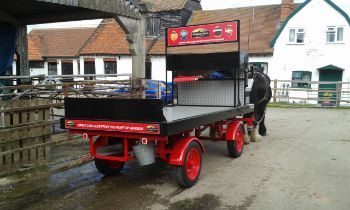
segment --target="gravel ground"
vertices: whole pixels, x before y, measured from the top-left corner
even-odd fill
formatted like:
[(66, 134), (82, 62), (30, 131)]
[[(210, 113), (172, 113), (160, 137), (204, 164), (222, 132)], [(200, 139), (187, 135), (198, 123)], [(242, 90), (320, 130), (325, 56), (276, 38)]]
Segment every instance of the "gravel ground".
[(105, 178), (96, 171), (93, 163), (89, 163), (82, 166), (53, 173), (48, 169), (44, 169), (28, 172), (12, 177), (0, 179), (0, 209), (173, 209), (269, 209), (309, 209), (350, 209), (350, 110), (322, 109), (289, 109), (269, 108), (267, 114), (268, 136), (264, 137), (262, 141), (245, 146), (244, 154), (238, 159), (231, 159), (227, 156), (225, 143), (205, 142), (207, 152), (204, 156), (202, 172), (198, 183), (191, 189), (183, 190), (176, 185), (170, 175), (170, 168), (165, 164), (159, 163), (146, 167), (139, 167), (136, 162), (128, 164), (120, 175)]

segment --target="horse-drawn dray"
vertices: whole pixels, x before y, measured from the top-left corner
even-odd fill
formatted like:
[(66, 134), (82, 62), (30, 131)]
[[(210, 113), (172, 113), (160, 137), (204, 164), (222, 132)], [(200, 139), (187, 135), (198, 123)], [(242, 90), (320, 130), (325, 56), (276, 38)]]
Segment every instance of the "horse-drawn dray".
[[(243, 68), (243, 61), (239, 46), (239, 21), (227, 22), (167, 29), (167, 54), (166, 58), (167, 70), (171, 71), (173, 80), (176, 84), (172, 90), (172, 105), (166, 107), (161, 100), (151, 99), (84, 98), (65, 98), (65, 112), (64, 127), (68, 129), (70, 133), (81, 134), (90, 141), (90, 154), (95, 160), (97, 170), (106, 175), (115, 174), (121, 170), (126, 162), (137, 159), (140, 165), (152, 164), (158, 158), (172, 166), (174, 176), (178, 184), (183, 187), (191, 187), (196, 183), (200, 174), (202, 163), (202, 154), (205, 150), (201, 140), (226, 141), (229, 157), (238, 158), (242, 154), (244, 143), (244, 136), (247, 132), (246, 125), (252, 126), (253, 118), (253, 108), (247, 104), (246, 85), (246, 74)], [(221, 43), (237, 45), (237, 50), (232, 52), (218, 53), (190, 54), (186, 53), (186, 47), (202, 44), (212, 45)], [(182, 53), (171, 53), (172, 48), (183, 47)], [(212, 76), (214, 72), (221, 76)]]

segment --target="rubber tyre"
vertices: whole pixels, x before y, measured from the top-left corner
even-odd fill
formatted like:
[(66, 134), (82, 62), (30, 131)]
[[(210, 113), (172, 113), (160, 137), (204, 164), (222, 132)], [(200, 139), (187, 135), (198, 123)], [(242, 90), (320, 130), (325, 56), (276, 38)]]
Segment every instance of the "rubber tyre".
[(241, 155), (243, 151), (244, 144), (243, 140), (244, 136), (244, 130), (242, 126), (240, 126), (236, 135), (234, 141), (227, 141), (227, 147), (229, 156), (233, 158), (239, 158)]
[[(173, 175), (178, 185), (184, 188), (189, 188), (195, 185), (197, 182), (200, 175), (202, 162), (201, 152), (202, 152), (200, 147), (198, 143), (196, 142), (191, 142), (187, 148), (186, 151), (185, 160), (184, 165), (180, 166), (173, 166)], [(189, 161), (196, 163), (192, 165), (197, 165), (195, 167), (191, 166), (193, 167), (193, 173), (190, 173), (192, 172), (190, 168), (189, 165), (191, 165)], [(191, 152), (193, 158), (198, 159), (195, 161), (191, 161), (191, 157), (189, 157), (190, 153)], [(188, 175), (188, 171), (191, 171), (189, 174)], [(193, 156), (198, 156), (196, 157)]]
[(98, 171), (103, 174), (107, 176), (118, 174), (124, 166), (125, 163), (124, 162), (120, 162), (107, 160), (99, 159), (95, 159), (95, 165)]

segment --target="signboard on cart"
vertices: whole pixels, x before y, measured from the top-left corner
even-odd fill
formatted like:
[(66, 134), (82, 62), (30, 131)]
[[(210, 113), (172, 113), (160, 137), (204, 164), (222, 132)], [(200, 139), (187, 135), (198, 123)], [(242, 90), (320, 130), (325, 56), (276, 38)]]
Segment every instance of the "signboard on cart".
[(235, 42), (239, 41), (239, 25), (238, 21), (231, 21), (229, 22), (214, 23), (210, 24), (198, 25), (184, 27), (172, 28), (167, 29), (167, 47), (186, 46), (191, 45), (210, 44), (230, 42)]

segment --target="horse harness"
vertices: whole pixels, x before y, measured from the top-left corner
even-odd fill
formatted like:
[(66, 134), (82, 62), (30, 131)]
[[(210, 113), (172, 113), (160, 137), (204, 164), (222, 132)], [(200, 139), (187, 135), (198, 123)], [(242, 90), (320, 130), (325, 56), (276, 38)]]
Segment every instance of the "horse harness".
[(266, 88), (264, 97), (257, 102), (257, 104), (259, 104), (265, 101), (267, 101), (268, 97), (268, 86), (270, 85), (266, 77), (263, 73), (257, 72), (256, 71), (254, 77), (256, 77), (256, 74), (260, 74), (264, 80), (266, 84)]

